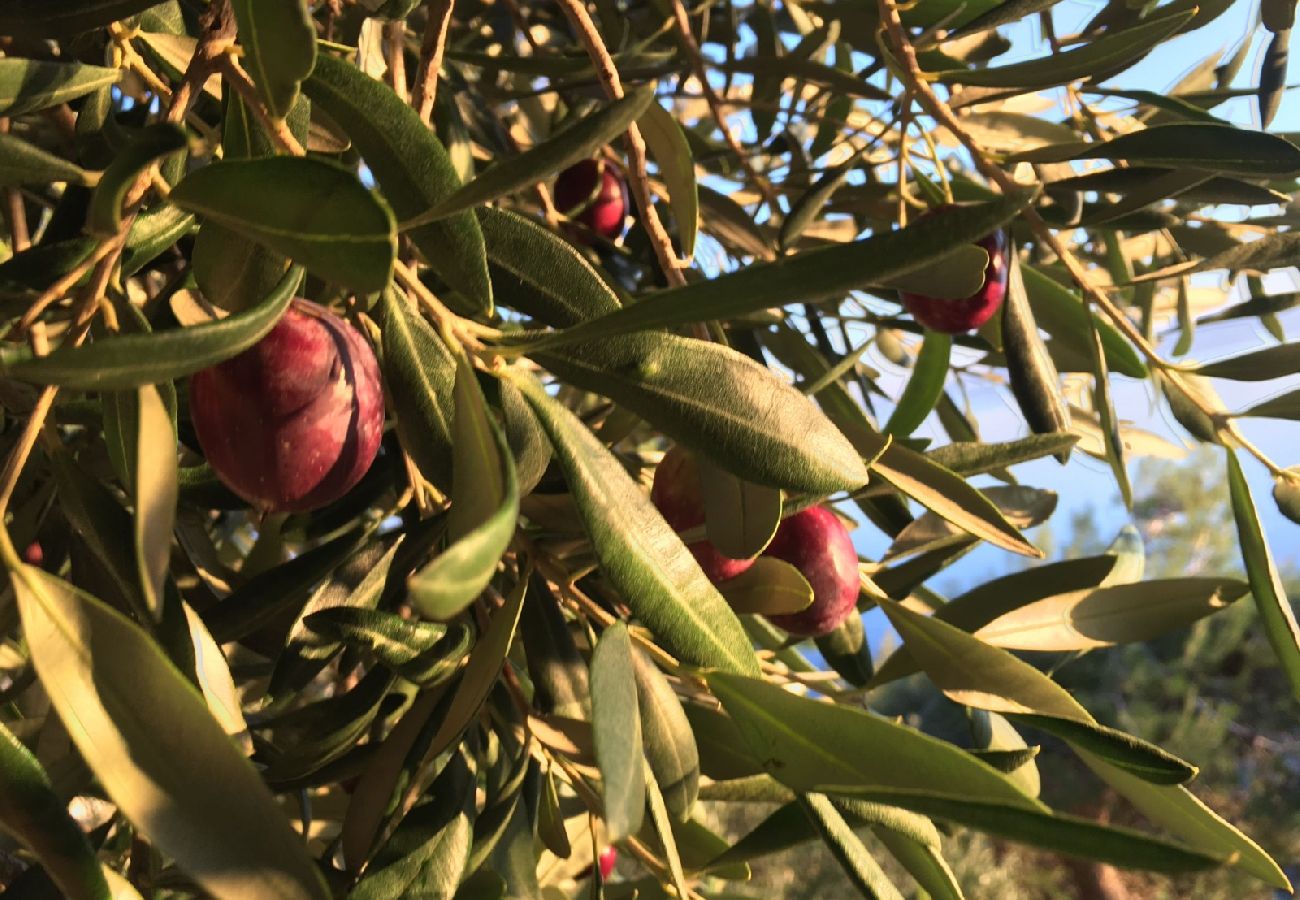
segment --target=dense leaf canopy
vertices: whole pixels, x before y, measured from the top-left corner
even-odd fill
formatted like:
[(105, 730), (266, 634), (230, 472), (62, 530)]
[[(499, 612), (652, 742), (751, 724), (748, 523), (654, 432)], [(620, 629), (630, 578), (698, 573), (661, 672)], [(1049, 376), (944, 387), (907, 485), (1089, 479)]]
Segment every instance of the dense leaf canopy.
[[(1282, 515), (1300, 523), (1300, 473), (1256, 447), (1244, 418), (1300, 419), (1293, 392), (1232, 413), (1219, 389), (1300, 374), (1300, 352), (1276, 319), (1300, 294), (1270, 293), (1263, 277), (1296, 261), (1293, 211), (1300, 146), (1268, 128), (1282, 101), (1293, 1), (1264, 0), (1259, 54), (1253, 28), (1172, 84), (1132, 88), (1128, 70), (1232, 11), (1232, 2), (1107, 3), (1070, 35), (1052, 0), (709, 0), (494, 0), (0, 0), (0, 408), (0, 554), (10, 575), (0, 605), (0, 828), (10, 837), (0, 878), (17, 897), (399, 898), (746, 896), (751, 861), (819, 838), (864, 897), (962, 897), (940, 833), (968, 829), (1053, 852), (1171, 877), (1222, 867), (1276, 889), (1290, 884), (1268, 851), (1197, 797), (1198, 765), (1091, 712), (1053, 674), (1066, 658), (1177, 633), (1233, 604), (1254, 604), (1277, 671), (1300, 700), (1300, 632), (1264, 527), (1278, 520), (1247, 479), (1263, 465)], [(204, 455), (187, 380), (264, 342), (298, 297), (345, 317), (377, 355), (387, 410), (381, 450), (360, 483), (311, 513), (251, 507)], [(1128, 506), (1132, 460), (1181, 453), (1167, 429), (1142, 427), (1153, 403), (1170, 412), (1187, 443), (1218, 444), (1243, 571), (1144, 574), (1142, 541), (1129, 529), (1101, 555), (1050, 558), (1027, 531), (1051, 517), (1057, 495), (1016, 478), (1022, 463), (1101, 461)], [(857, 608), (811, 639), (793, 625), (832, 576), (796, 553), (761, 554), (794, 518), (823, 505), (858, 530)], [(1042, 783), (1086, 771), (1140, 813), (1141, 830), (1048, 805)], [(929, 733), (875, 705), (901, 678), (920, 682), (970, 719), (964, 737)], [(1202, 364), (1187, 357), (1199, 328), (1249, 317), (1277, 339), (1268, 347)], [(668, 449), (687, 450), (700, 515), (680, 521), (648, 490)], [(1027, 566), (947, 599), (936, 577), (983, 544)], [(718, 828), (717, 805), (754, 804), (768, 816), (746, 835)], [(563, 204), (555, 178), (577, 164), (599, 174), (581, 205)], [(753, 566), (726, 580), (705, 573), (704, 540)], [(900, 646), (876, 660), (861, 614), (875, 609)], [(997, 390), (1017, 416), (989, 421), (969, 399), (971, 387)], [(585, 214), (608, 190), (626, 204), (612, 236)], [(357, 391), (360, 377), (341, 338), (330, 391)], [(1260, 130), (1223, 111), (1240, 96), (1252, 97)], [(1068, 747), (1078, 765), (1055, 773), (1045, 742)], [(622, 855), (610, 880), (593, 861), (612, 843)]]

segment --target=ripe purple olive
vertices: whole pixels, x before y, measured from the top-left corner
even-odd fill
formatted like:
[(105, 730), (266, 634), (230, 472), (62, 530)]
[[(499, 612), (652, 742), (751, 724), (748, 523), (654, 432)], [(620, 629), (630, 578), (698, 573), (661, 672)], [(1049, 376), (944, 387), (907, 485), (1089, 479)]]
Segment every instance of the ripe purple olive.
[(598, 860), (599, 869), (602, 882), (607, 881), (612, 873), (618, 857), (618, 850), (612, 845), (604, 848), (599, 855)]
[(785, 561), (800, 571), (813, 589), (814, 598), (811, 605), (797, 613), (769, 616), (770, 622), (792, 634), (803, 637), (824, 635), (834, 630), (855, 612), (860, 583), (857, 554), (848, 531), (835, 514), (825, 507), (811, 507), (784, 519), (763, 554)]
[[(983, 286), (975, 293), (963, 299), (944, 299), (900, 291), (900, 300), (918, 322), (930, 329), (951, 334), (965, 333), (980, 327), (997, 311), (1005, 297), (1009, 272), (1007, 255), (1008, 241), (1006, 232), (1000, 229), (975, 242), (988, 252), (989, 258)], [(924, 216), (941, 215), (955, 207), (949, 203), (929, 210)]]
[(39, 541), (32, 541), (23, 551), (21, 555), (22, 561), (31, 566), (39, 567), (44, 564), (44, 554), (42, 546)]
[(377, 453), (382, 433), (384, 406), (379, 367), (372, 348), (355, 328), (324, 308), (297, 298), (279, 322), (259, 343), (230, 359), (193, 375), (190, 386), (191, 415), (200, 445), (217, 475), (229, 488), (263, 512), (305, 512), (339, 499), (365, 475)]
[[(656, 470), (650, 498), (671, 527), (680, 532), (704, 524), (705, 517), (699, 471), (693, 457), (678, 445), (666, 453)], [(716, 584), (741, 574), (753, 565), (753, 559), (736, 560), (725, 556), (708, 540), (700, 540), (687, 545), (709, 580)]]
[(628, 190), (621, 177), (602, 160), (581, 160), (562, 172), (555, 181), (554, 198), (557, 209), (566, 216), (583, 224), (594, 233), (612, 241), (622, 234), (628, 207)]

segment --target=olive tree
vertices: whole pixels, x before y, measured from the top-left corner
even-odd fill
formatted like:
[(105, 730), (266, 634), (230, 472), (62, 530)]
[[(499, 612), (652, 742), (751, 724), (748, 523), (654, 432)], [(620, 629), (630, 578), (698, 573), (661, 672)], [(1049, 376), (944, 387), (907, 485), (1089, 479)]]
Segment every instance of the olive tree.
[[(1281, 100), (1294, 3), (1264, 0), (1265, 47), (1242, 89), (1254, 28), (1172, 86), (1108, 87), (1154, 49), (1219, 21), (1232, 3), (1107, 4), (1074, 34), (1059, 33), (1054, 0), (519, 1), (515, 0), (0, 0), (0, 302), (6, 329), (0, 348), (0, 553), (10, 577), (0, 600), (0, 817), (13, 896), (291, 898), (745, 896), (750, 861), (820, 840), (863, 896), (961, 897), (943, 837), (961, 830), (1167, 878), (1223, 866), (1274, 889), (1290, 885), (1269, 852), (1197, 798), (1193, 761), (1101, 722), (1053, 677), (1044, 657), (1154, 639), (1241, 602), (1294, 695), (1300, 695), (1299, 635), (1245, 473), (1265, 466), (1281, 512), (1300, 521), (1300, 477), (1251, 442), (1243, 417), (1300, 418), (1296, 393), (1232, 414), (1217, 397), (1215, 380), (1260, 381), (1300, 372), (1277, 318), (1299, 295), (1268, 293), (1261, 276), (1296, 259), (1289, 203), (1300, 147), (1266, 129)], [(1243, 571), (1143, 578), (1143, 548), (1126, 533), (1103, 554), (1049, 560), (1025, 532), (1051, 514), (1055, 495), (1012, 474), (1023, 462), (1101, 460), (1128, 504), (1130, 461), (1169, 444), (1115, 407), (1119, 383), (1163, 407), (1225, 466)], [(966, 718), (965, 734), (929, 734), (875, 700), (900, 679), (925, 680)], [(1141, 830), (1049, 807), (1039, 787), (1055, 777), (1086, 777), (1131, 805)], [(1206, 365), (1188, 359), (1197, 324), (1257, 316), (1277, 344)], [(1024, 558), (1027, 567), (945, 599), (933, 579), (981, 545)], [(996, 385), (1018, 412), (1001, 434), (965, 398), (970, 385)], [(883, 611), (899, 649), (875, 660), (859, 612)], [(758, 809), (748, 834), (720, 833), (710, 809)], [(1222, 104), (1251, 94), (1265, 131), (1226, 121)], [(1068, 770), (1035, 758), (1044, 739), (1070, 747)]]

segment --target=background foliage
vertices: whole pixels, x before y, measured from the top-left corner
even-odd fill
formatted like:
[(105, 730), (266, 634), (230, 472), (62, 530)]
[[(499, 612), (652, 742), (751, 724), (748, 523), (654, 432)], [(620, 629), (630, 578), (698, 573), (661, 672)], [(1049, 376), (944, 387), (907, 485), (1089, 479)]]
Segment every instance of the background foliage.
[[(0, 267), (3, 557), (12, 579), (0, 602), (0, 826), (9, 837), (5, 895), (288, 897), (770, 896), (771, 884), (744, 882), (774, 854), (819, 839), (850, 889), (871, 897), (980, 895), (971, 871), (1015, 853), (988, 890), (1163, 891), (1290, 887), (1280, 866), (1296, 855), (1294, 811), (1268, 805), (1295, 788), (1293, 704), (1300, 692), (1299, 632), (1255, 503), (1300, 521), (1298, 476), (1249, 441), (1241, 420), (1300, 418), (1295, 392), (1232, 413), (1214, 386), (1288, 377), (1300, 364), (1277, 318), (1298, 296), (1268, 291), (1262, 276), (1295, 260), (1290, 202), (1300, 147), (1267, 129), (1282, 99), (1293, 2), (1268, 0), (1259, 11), (1268, 39), (1249, 89), (1261, 129), (1222, 119), (1253, 39), (1201, 61), (1169, 91), (1107, 86), (1166, 40), (1214, 25), (1230, 3), (1107, 4), (1071, 35), (1050, 0), (722, 2), (306, 0), (0, 0), (0, 208), (8, 228)], [(298, 294), (347, 314), (380, 353), (391, 426), (369, 475), (341, 500), (311, 514), (260, 517), (220, 484), (194, 441), (185, 378), (255, 344)], [(862, 558), (860, 610), (881, 609), (901, 644), (876, 660), (858, 616), (816, 643), (792, 641), (764, 620), (808, 588), (788, 567), (741, 593), (712, 586), (646, 496), (655, 465), (672, 443), (692, 449), (720, 488), (706, 511), (709, 538), (757, 553), (785, 514), (829, 499), (886, 550)], [(1070, 468), (1101, 459), (1143, 533), (1086, 535), (1050, 559), (1024, 532), (1051, 516), (1056, 495), (1017, 479), (1018, 465), (1054, 457)], [(1001, 227), (1015, 240), (1010, 293), (999, 317), (948, 342), (899, 308), (898, 289), (953, 300), (980, 289), (988, 257), (973, 242)], [(550, 197), (555, 174), (595, 155), (625, 174), (636, 204), (625, 236), (608, 242), (563, 219)], [(1178, 451), (1144, 424), (1153, 403), (1167, 409), (1216, 475), (1192, 496), (1184, 474), (1129, 483), (1132, 459)], [(1255, 317), (1276, 343), (1203, 365), (1187, 357), (1198, 326)], [(947, 569), (984, 543), (1033, 564), (944, 598), (935, 587)], [(996, 434), (964, 397), (992, 384), (1016, 407), (1016, 427)], [(622, 852), (617, 877), (603, 885), (591, 859), (611, 842)], [(1272, 499), (1253, 497), (1245, 472), (1262, 464), (1276, 485)]]

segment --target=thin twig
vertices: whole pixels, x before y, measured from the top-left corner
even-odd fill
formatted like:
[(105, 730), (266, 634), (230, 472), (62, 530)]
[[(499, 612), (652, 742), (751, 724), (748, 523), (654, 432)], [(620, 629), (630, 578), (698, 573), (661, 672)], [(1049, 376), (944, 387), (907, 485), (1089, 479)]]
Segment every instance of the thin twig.
[(683, 46), (687, 53), (693, 74), (700, 85), (702, 93), (725, 142), (746, 174), (747, 178), (763, 195), (773, 214), (779, 213), (780, 209), (775, 192), (770, 182), (758, 173), (751, 160), (728, 123), (719, 97), (709, 81), (703, 57), (690, 25), (689, 18), (681, 0), (672, 0), (674, 23)]
[(305, 156), (305, 150), (289, 128), (285, 120), (274, 116), (266, 109), (251, 79), (232, 55), (224, 53), (217, 62), (217, 66), (230, 85), (239, 93), (245, 104), (276, 144), (284, 151), (295, 156)]
[(404, 19), (393, 19), (384, 26), (384, 36), (387, 47), (387, 55), (388, 73), (393, 90), (403, 102), (409, 102), (410, 98), (407, 81), (405, 51), (406, 24)]
[(412, 103), (424, 124), (430, 125), (435, 104), (438, 81), (453, 11), (454, 0), (427, 0), (427, 21), (423, 37), (419, 67), (416, 80), (415, 92)]
[[(624, 136), (629, 160), (629, 179), (645, 227), (660, 267), (670, 287), (680, 287), (686, 283), (670, 239), (654, 207), (648, 180), (647, 153), (643, 136), (634, 121), (629, 126)], [(599, 32), (581, 0), (560, 0), (561, 5), (585, 47), (608, 97), (612, 100), (622, 99), (624, 92), (619, 74), (612, 58)]]

